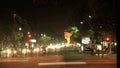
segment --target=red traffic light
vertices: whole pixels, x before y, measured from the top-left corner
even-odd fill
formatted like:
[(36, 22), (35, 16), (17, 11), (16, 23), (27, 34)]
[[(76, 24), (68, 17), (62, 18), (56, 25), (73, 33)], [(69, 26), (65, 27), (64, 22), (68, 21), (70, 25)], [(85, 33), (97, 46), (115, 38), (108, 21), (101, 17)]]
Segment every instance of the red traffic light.
[(106, 41), (109, 42), (110, 40), (109, 36), (108, 38), (107, 36)]
[(28, 34), (28, 38), (32, 38), (32, 35), (30, 34)]

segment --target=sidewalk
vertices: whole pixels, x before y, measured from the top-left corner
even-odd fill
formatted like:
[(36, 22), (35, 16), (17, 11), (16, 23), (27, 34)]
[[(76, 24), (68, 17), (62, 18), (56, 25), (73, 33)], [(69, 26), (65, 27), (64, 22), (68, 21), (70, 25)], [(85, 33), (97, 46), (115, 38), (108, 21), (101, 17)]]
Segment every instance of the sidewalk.
[(116, 60), (117, 59), (117, 55), (115, 54), (110, 54), (106, 55), (108, 54), (103, 54), (103, 57), (101, 53), (99, 56), (97, 54), (93, 55), (89, 54), (74, 54), (72, 55), (64, 55), (64, 58), (75, 59), (112, 59)]
[(102, 59), (106, 59), (117, 60), (117, 55), (115, 54), (110, 54), (108, 55), (104, 54), (102, 58), (102, 55), (96, 56), (98, 55), (85, 54), (71, 54), (73, 55), (69, 54), (64, 54), (66, 55), (55, 55), (41, 56), (27, 57), (16, 57), (4, 58), (0, 58), (0, 60), (9, 59), (14, 59), (12, 60), (17, 59), (34, 59), (32, 58), (36, 59), (40, 58), (38, 59), (44, 59), (49, 58), (49, 59), (53, 58), (57, 58), (68, 59), (92, 59), (90, 60), (99, 59), (101, 60)]

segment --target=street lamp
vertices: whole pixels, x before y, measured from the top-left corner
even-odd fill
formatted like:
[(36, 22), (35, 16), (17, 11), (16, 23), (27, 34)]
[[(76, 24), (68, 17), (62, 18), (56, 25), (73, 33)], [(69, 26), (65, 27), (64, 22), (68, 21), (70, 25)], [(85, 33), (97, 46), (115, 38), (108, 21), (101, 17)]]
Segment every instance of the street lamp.
[(23, 28), (19, 27), (19, 31), (23, 30), (21, 29)]
[[(22, 45), (21, 38), (21, 37), (19, 39), (19, 43), (18, 44), (21, 50), (21, 54), (22, 52), (22, 48), (21, 43)], [(22, 31), (21, 33), (22, 28), (20, 26), (19, 28), (19, 32), (21, 36), (22, 34)]]
[(91, 18), (90, 14), (89, 17), (90, 18)]
[(30, 34), (30, 32), (27, 32), (27, 34)]
[(80, 23), (81, 24), (83, 24), (82, 20)]
[(116, 47), (117, 43), (117, 42), (115, 42), (114, 44)]

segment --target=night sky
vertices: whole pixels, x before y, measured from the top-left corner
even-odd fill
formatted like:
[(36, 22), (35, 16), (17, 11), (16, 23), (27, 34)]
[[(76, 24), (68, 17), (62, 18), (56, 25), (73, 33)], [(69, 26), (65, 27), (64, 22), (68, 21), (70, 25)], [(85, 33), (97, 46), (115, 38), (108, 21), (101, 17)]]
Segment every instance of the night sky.
[[(89, 0), (1, 0), (0, 5), (1, 5), (0, 14), (0, 22), (2, 26), (3, 21), (5, 25), (6, 19), (8, 19), (13, 11), (23, 19), (25, 19), (30, 23), (32, 27), (31, 27), (33, 32), (37, 33), (42, 32), (53, 32), (53, 33), (55, 32), (59, 34), (63, 34), (63, 32), (73, 21), (77, 23), (81, 21), (79, 20), (78, 21), (78, 18), (80, 19), (82, 15), (83, 17), (86, 11), (87, 14), (89, 14), (89, 10), (88, 13), (86, 9), (89, 7)], [(110, 6), (114, 8), (113, 5), (109, 5), (112, 3), (112, 0), (99, 0), (100, 4), (104, 3), (104, 1), (108, 1), (109, 1), (108, 4), (104, 6), (110, 7)], [(92, 2), (96, 1), (97, 0), (92, 0)], [(77, 17), (78, 13), (80, 15)], [(76, 20), (75, 17), (77, 18), (77, 19)], [(79, 11), (77, 12), (75, 11)], [(76, 16), (74, 15), (76, 14)], [(79, 12), (80, 11), (80, 14)]]

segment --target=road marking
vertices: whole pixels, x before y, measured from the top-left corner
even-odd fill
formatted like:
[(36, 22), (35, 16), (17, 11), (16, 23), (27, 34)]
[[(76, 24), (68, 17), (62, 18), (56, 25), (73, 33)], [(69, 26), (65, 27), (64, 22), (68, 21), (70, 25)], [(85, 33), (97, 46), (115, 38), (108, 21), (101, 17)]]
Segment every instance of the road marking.
[(78, 64), (88, 64), (85, 62), (50, 62), (48, 63), (38, 63), (38, 65), (70, 65), (73, 64), (71, 65), (75, 64), (73, 65)]
[(30, 60), (0, 60), (0, 62), (28, 62)]

